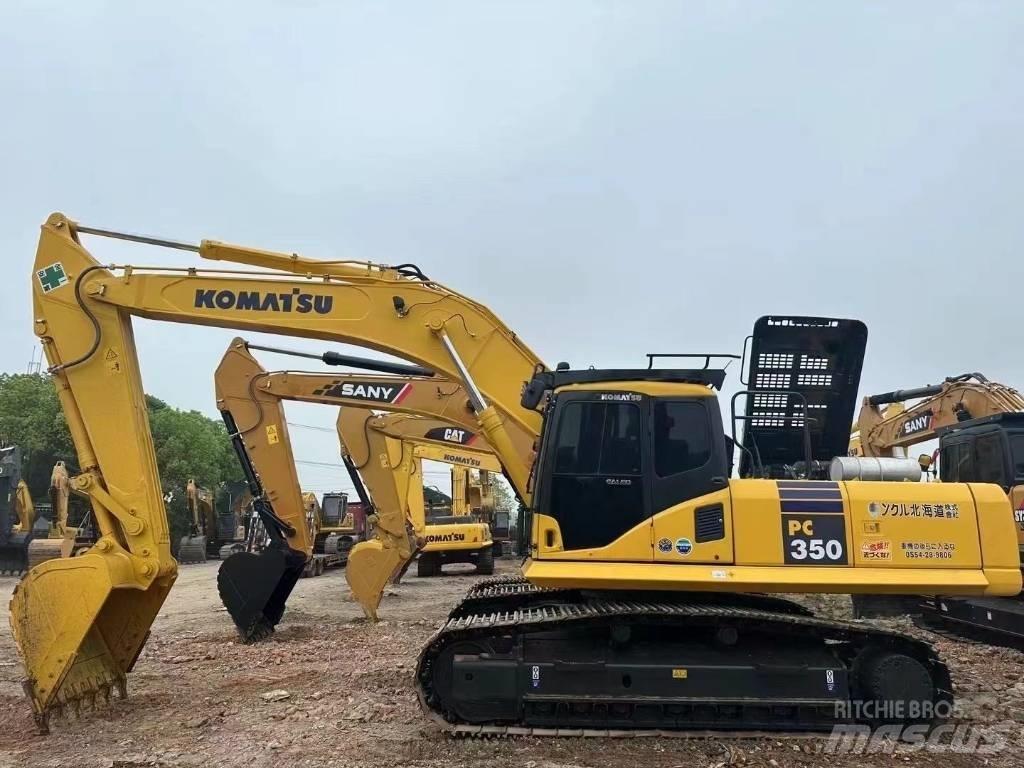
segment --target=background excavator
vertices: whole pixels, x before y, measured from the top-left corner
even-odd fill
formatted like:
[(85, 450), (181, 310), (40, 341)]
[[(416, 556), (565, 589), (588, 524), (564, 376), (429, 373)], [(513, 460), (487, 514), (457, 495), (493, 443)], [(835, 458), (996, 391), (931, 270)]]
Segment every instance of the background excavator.
[(324, 493), (320, 504), (321, 508), (320, 522), (314, 542), (314, 554), (331, 558), (337, 557), (340, 565), (346, 565), (349, 552), (354, 545), (366, 538), (367, 532), (365, 524), (357, 525), (357, 520), (349, 508), (347, 493), (339, 492)]
[(180, 540), (177, 557), (179, 563), (197, 563), (206, 562), (208, 555), (208, 546), (212, 546), (219, 551), (219, 542), (216, 535), (217, 523), (214, 505), (214, 494), (209, 489), (199, 487), (190, 477), (185, 488), (186, 504), (190, 519), (190, 532)]
[[(992, 483), (1001, 487), (1011, 501), (1016, 529), (1018, 550), (1024, 554), (1024, 397), (1018, 391), (975, 372), (946, 378), (941, 384), (893, 391), (865, 398), (855, 426), (862, 456), (897, 459), (914, 445), (939, 438), (939, 476), (942, 482)], [(921, 613), (927, 621), (941, 623), (945, 628), (983, 631), (990, 637), (1020, 644), (1024, 639), (1024, 603), (1018, 598), (971, 598), (931, 597), (899, 600), (855, 595), (853, 599), (855, 615), (866, 616), (893, 613)], [(931, 457), (925, 453), (919, 460), (922, 471), (931, 469)], [(885, 469), (880, 464), (877, 476)]]
[[(294, 356), (292, 351), (251, 345), (238, 337), (230, 343), (214, 375), (219, 405), (227, 423), (235, 425), (238, 443), (244, 441), (245, 460), (264, 497), (278, 513), (288, 517), (291, 506), (299, 503), (296, 472), (282, 404), (285, 400), (341, 406), (338, 428), (342, 459), (361, 498), (367, 505), (374, 535), (347, 551), (346, 577), (353, 594), (369, 618), (374, 618), (385, 587), (403, 573), (417, 550), (417, 535), (428, 548), (422, 575), (436, 574), (443, 562), (471, 562), (485, 572), (493, 572), (489, 530), (485, 522), (464, 520), (425, 531), (420, 464), (422, 457), (449, 463), (463, 461), (498, 472), (502, 468), (486, 446), (479, 450), (468, 445), (477, 439), (475, 416), (467, 405), (468, 395), (461, 385), (437, 377), (266, 371), (251, 353), (256, 349)], [(510, 440), (518, 462), (527, 462), (532, 451), (532, 442), (522, 428), (512, 427)], [(327, 354), (314, 357), (330, 364), (369, 366), (377, 364), (362, 359)], [(387, 456), (389, 450), (397, 450), (394, 467), (381, 465), (379, 460), (367, 466), (367, 456)], [(420, 441), (404, 454), (398, 442), (407, 437)], [(392, 418), (373, 419), (373, 410), (394, 412)], [(409, 494), (413, 475), (418, 491)], [(417, 421), (413, 416), (432, 417), (430, 421)], [(352, 459), (353, 449), (361, 456), (357, 462)], [(458, 446), (468, 446), (461, 453), (453, 449)], [(367, 447), (372, 438), (376, 448)]]
[(29, 548), (34, 538), (33, 527), (35, 520), (35, 510), (28, 487), (22, 478), (21, 450), (19, 446), (15, 445), (0, 448), (0, 573), (20, 574), (29, 568)]
[[(303, 577), (313, 577), (321, 575), (329, 568), (346, 565), (348, 552), (351, 547), (351, 543), (347, 547), (342, 543), (344, 539), (336, 531), (341, 530), (341, 526), (335, 526), (335, 532), (323, 536), (323, 527), (325, 519), (324, 508), (314, 492), (302, 492), (301, 496), (307, 511), (307, 519), (312, 540), (324, 542), (319, 548), (315, 543), (312, 553), (307, 562), (302, 574)], [(332, 498), (336, 499), (340, 494), (333, 494)], [(341, 494), (343, 503), (345, 496)], [(344, 510), (344, 503), (340, 508)]]
[(1015, 389), (989, 380), (976, 371), (946, 378), (941, 384), (898, 390), (865, 397), (854, 428), (858, 445), (850, 445), (856, 455), (870, 457), (905, 457), (907, 448), (937, 438), (940, 429), (971, 420), (1003, 413), (1024, 412), (1024, 398)]
[[(829, 728), (844, 704), (885, 701), (919, 713), (953, 698), (948, 671), (928, 644), (906, 635), (818, 618), (787, 600), (758, 593), (810, 592), (1011, 595), (1020, 591), (1021, 576), (1008, 497), (992, 484), (808, 481), (839, 433), (845, 450), (856, 383), (844, 362), (866, 332), (860, 323), (826, 318), (768, 317), (754, 327), (750, 380), (753, 392), (743, 444), (727, 440), (716, 396), (725, 372), (714, 368), (549, 369), (489, 309), (426, 278), (418, 267), (326, 262), (205, 241), (195, 245), (87, 228), (55, 213), (43, 227), (33, 272), (34, 318), (83, 469), (71, 484), (91, 498), (101, 536), (95, 547), (78, 558), (47, 561), (22, 578), (11, 603), (13, 634), (28, 673), (26, 689), (42, 726), (51, 707), (123, 686), (176, 574), (130, 326), (131, 315), (353, 343), (393, 354), (462, 384), (482, 433), (529, 513), (530, 542), (521, 580), (486, 582), (468, 594), (418, 659), (416, 678), (422, 707), (451, 730), (528, 732), (533, 728)], [(253, 493), (274, 545), (251, 561), (222, 563), (220, 576), (248, 601), (252, 572), (277, 572), (277, 587), (252, 607), (272, 627), (304, 564), (309, 543), (303, 520), (279, 517)], [(101, 266), (78, 242), (88, 232), (197, 252), (202, 257), (247, 265), (248, 271)], [(908, 543), (949, 545), (940, 559), (909, 557)], [(515, 429), (540, 445), (536, 463), (525, 462), (512, 434)], [(926, 503), (943, 508), (942, 519), (900, 513)], [(741, 477), (730, 479), (733, 451), (740, 446)], [(798, 433), (768, 434), (776, 420)], [(249, 439), (272, 442), (266, 431)]]
[[(402, 574), (417, 551), (417, 575), (421, 577), (437, 576), (445, 563), (472, 563), (479, 574), (493, 574), (494, 556), (489, 525), (478, 517), (466, 514), (427, 518), (425, 506), (422, 461), (429, 460), (490, 471), (500, 471), (500, 465), (490, 448), (473, 432), (441, 420), (402, 414), (375, 415), (358, 409), (342, 408), (337, 421), (339, 439), (367, 488), (378, 518), (383, 510), (395, 510), (381, 526), (387, 533), (379, 539), (385, 552), (389, 581)], [(395, 529), (398, 520), (407, 521), (417, 545), (410, 548), (404, 547), (403, 534)], [(358, 546), (352, 553), (354, 563), (361, 555)], [(389, 550), (388, 533), (395, 538), (395, 545)]]
[(69, 475), (64, 461), (57, 461), (51, 473), (49, 492), (51, 522), (47, 524), (45, 530), (41, 529), (40, 520), (36, 521), (36, 533), (28, 548), (29, 567), (33, 567), (48, 559), (74, 556), (86, 550), (95, 543), (95, 537), (90, 522), (88, 509), (77, 526), (71, 525), (70, 516), (71, 488)]

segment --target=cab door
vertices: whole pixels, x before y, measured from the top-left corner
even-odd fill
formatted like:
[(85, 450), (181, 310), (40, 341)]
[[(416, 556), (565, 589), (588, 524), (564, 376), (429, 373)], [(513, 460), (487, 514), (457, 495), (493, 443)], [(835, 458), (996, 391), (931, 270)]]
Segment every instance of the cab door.
[(586, 391), (559, 394), (553, 408), (552, 436), (545, 442), (543, 464), (550, 464), (550, 473), (542, 480), (534, 522), (537, 558), (544, 559), (627, 561), (652, 561), (652, 545), (649, 502), (643, 470), (649, 450), (645, 436), (645, 396), (633, 393), (603, 393)]
[(654, 562), (714, 564), (734, 562), (731, 504), (721, 422), (714, 399), (703, 397), (682, 399), (658, 398), (652, 402), (652, 458), (651, 489), (653, 514)]

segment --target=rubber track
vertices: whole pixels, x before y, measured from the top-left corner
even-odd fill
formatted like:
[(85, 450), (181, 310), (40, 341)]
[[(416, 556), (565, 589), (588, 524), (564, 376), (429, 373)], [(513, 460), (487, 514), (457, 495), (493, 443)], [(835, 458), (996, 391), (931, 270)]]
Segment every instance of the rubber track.
[[(718, 596), (718, 604), (688, 602), (694, 593), (679, 593), (680, 600), (648, 601), (590, 598), (580, 603), (567, 602), (520, 608), (513, 607), (528, 591), (520, 590), (516, 578), (499, 577), (476, 585), (466, 599), (479, 597), (495, 588), (510, 590), (509, 609), (476, 613), (470, 612), (448, 620), (427, 642), (417, 661), (416, 686), (421, 708), (429, 719), (449, 734), (463, 736), (486, 736), (607, 737), (632, 738), (647, 736), (694, 737), (695, 732), (658, 729), (630, 729), (626, 730), (562, 728), (452, 723), (430, 704), (433, 694), (430, 685), (434, 662), (449, 643), (490, 637), (496, 633), (546, 631), (571, 625), (601, 624), (612, 618), (667, 620), (724, 620), (748, 622), (764, 626), (774, 624), (780, 637), (797, 632), (803, 637), (816, 634), (823, 640), (900, 645), (903, 651), (918, 657), (928, 667), (937, 688), (936, 700), (952, 702), (952, 688), (948, 669), (928, 643), (892, 631), (818, 618), (804, 614), (763, 610), (724, 604), (738, 595)], [(766, 732), (755, 730), (715, 732), (754, 736)], [(452, 613), (460, 612), (461, 603)], [(767, 598), (772, 603), (779, 598)]]

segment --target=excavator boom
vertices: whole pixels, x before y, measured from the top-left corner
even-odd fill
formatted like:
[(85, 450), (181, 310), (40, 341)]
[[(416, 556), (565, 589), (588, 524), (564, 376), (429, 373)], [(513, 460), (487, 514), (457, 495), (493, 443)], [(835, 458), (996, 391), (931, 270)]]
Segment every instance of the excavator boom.
[[(41, 727), (53, 707), (125, 689), (126, 677), (176, 576), (131, 323), (133, 317), (322, 339), (372, 348), (411, 360), (444, 377), (463, 382), (473, 371), (473, 391), (469, 393), (480, 427), (502, 456), (502, 464), (525, 499), (529, 472), (505, 430), (512, 423), (531, 436), (539, 434), (541, 415), (518, 404), (518, 387), (543, 363), (486, 308), (425, 278), (416, 270), (309, 260), (206, 241), (196, 246), (81, 227), (61, 214), (52, 214), (42, 227), (32, 277), (35, 334), (41, 339), (82, 471), (71, 481), (74, 490), (90, 499), (100, 539), (81, 557), (47, 561), (32, 569), (18, 586), (11, 604), (12, 631), (28, 673), (26, 689)], [(204, 258), (256, 266), (276, 272), (218, 268), (213, 270), (102, 266), (80, 243), (79, 235), (88, 233), (197, 252)], [(279, 583), (260, 607), (245, 590), (245, 573), (231, 580), (242, 590), (245, 612), (272, 622), (288, 593), (295, 560), (304, 559), (307, 535), (301, 511), (297, 521), (280, 518)]]
[[(991, 381), (979, 373), (969, 373), (946, 378), (942, 384), (894, 391), (865, 397), (855, 427), (859, 443), (859, 455), (870, 457), (896, 457), (898, 450), (935, 438), (941, 428), (953, 426), (960, 422), (1001, 413), (1024, 412), (1024, 396), (1011, 387)], [(919, 398), (919, 402), (904, 407), (903, 403)], [(890, 412), (883, 406), (894, 406)]]

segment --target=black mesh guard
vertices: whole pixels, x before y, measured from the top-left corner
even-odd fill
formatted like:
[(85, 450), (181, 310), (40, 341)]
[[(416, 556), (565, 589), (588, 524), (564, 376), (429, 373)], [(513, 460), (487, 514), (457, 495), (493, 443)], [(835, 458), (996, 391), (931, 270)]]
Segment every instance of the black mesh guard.
[[(846, 455), (859, 385), (867, 338), (867, 328), (861, 321), (818, 317), (764, 316), (756, 322), (750, 346), (750, 359), (747, 386), (753, 392), (747, 396), (742, 444), (760, 459), (769, 476), (782, 476), (781, 467), (805, 460), (804, 417), (810, 416), (811, 459), (815, 461), (830, 461), (834, 456)], [(751, 456), (744, 452), (741, 457), (740, 475), (752, 475)], [(806, 399), (808, 414), (800, 397), (783, 392), (798, 392)]]

